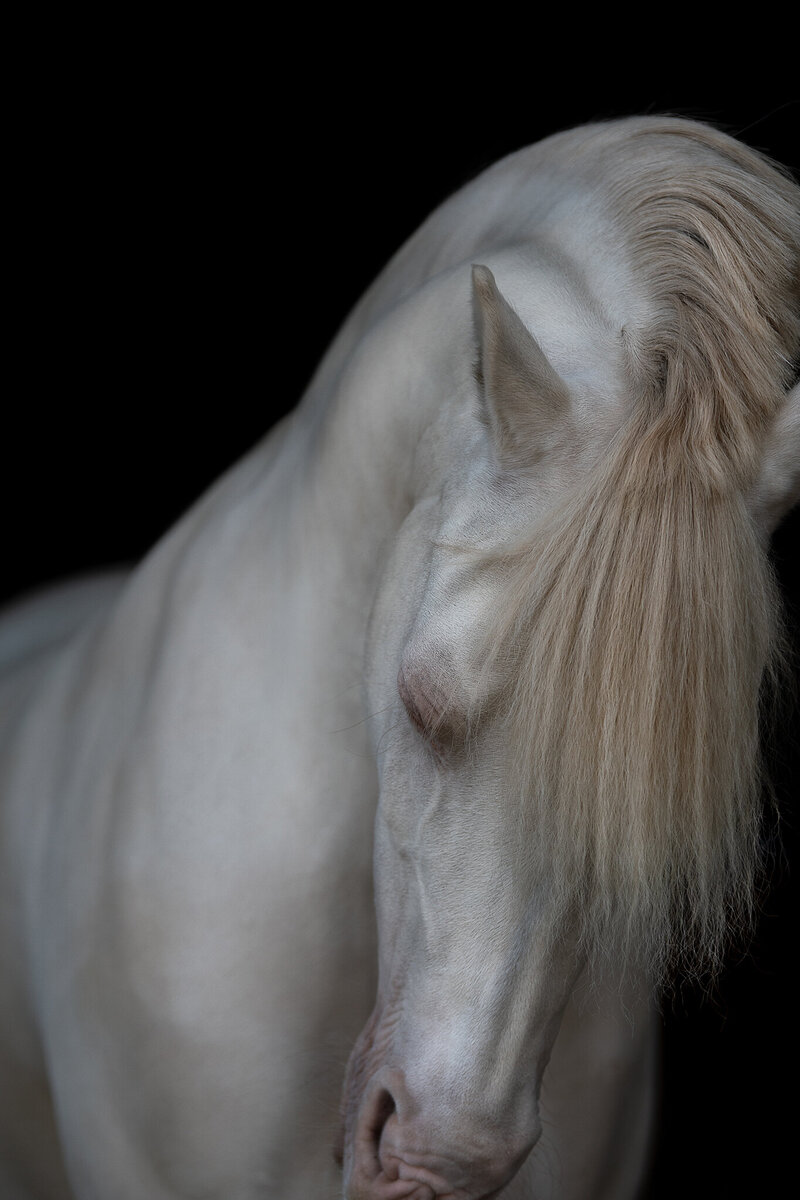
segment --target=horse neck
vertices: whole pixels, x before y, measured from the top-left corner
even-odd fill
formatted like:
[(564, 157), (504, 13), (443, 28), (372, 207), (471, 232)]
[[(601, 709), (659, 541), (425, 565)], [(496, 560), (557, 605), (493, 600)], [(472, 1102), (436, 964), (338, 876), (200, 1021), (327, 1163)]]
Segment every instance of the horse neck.
[[(297, 433), (303, 442), (303, 471), (297, 482), (297, 506), (323, 546), (335, 546), (344, 559), (360, 554), (374, 570), (377, 549), (398, 529), (410, 509), (420, 486), (435, 486), (435, 481), (420, 478), (420, 448), (431, 428), (471, 368), (469, 271), (446, 272), (392, 308), (384, 295), (358, 308), (331, 350), (297, 412)], [(398, 289), (389, 289), (390, 300)]]

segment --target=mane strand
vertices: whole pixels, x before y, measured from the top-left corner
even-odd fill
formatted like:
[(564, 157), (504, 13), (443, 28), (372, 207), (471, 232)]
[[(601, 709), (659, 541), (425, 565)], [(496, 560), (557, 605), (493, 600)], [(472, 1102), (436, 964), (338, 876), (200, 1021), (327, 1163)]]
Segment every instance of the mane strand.
[(767, 428), (781, 401), (800, 342), (800, 208), (797, 188), (755, 153), (710, 130), (696, 134), (689, 158), (674, 154), (675, 130), (670, 124), (647, 135), (657, 165), (648, 167), (640, 141), (608, 194), (636, 271), (648, 283), (653, 315), (643, 328), (626, 330), (635, 401), (612, 446), (576, 496), (530, 531), (529, 539), (492, 556), (507, 576), (504, 605), (486, 658), (509, 667), (505, 711), (516, 753), (512, 772), (558, 900), (554, 922), (576, 912), (589, 951), (641, 958), (659, 981), (676, 964), (692, 974), (717, 969), (728, 936), (751, 927), (755, 882), (761, 866), (762, 778), (759, 757), (759, 711), (764, 680), (781, 669), (780, 601), (761, 539), (746, 506)]

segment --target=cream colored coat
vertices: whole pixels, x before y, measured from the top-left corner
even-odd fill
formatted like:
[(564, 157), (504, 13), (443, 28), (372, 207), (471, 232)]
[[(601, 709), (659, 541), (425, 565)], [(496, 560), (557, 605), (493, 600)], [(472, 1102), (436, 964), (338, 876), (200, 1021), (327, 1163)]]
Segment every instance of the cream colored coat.
[[(555, 944), (538, 933), (551, 901), (541, 854), (526, 851), (504, 787), (509, 735), (491, 714), (466, 735), (455, 717), (472, 721), (488, 685), (477, 655), (498, 603), (498, 579), (471, 572), (449, 548), (485, 549), (533, 527), (574, 492), (603, 459), (630, 406), (629, 362), (619, 331), (652, 321), (649, 293), (630, 267), (601, 186), (634, 122), (556, 137), (495, 167), (436, 212), (357, 307), (296, 412), (217, 486), (130, 576), (76, 585), (8, 615), (0, 637), (0, 763), (0, 1193), (11, 1200), (337, 1200), (526, 1198), (621, 1200), (636, 1195), (653, 1126), (655, 1029), (648, 985), (598, 967), (589, 989), (574, 927), (562, 922)], [(800, 394), (796, 387), (772, 416), (746, 502), (765, 539), (800, 490)], [(519, 427), (534, 452), (529, 468), (514, 461)], [(340, 1142), (345, 1178), (332, 1153)]]

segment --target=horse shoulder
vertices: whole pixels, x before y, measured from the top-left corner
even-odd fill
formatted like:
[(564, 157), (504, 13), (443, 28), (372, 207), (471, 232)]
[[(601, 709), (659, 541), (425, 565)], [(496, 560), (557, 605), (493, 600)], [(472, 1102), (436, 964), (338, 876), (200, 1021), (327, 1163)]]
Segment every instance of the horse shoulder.
[[(320, 1080), (313, 1119), (331, 1127), (318, 1152), (317, 1178), (327, 1174), (344, 1059), (370, 1004), (374, 942), (371, 911), (371, 821), (374, 765), (362, 749), (360, 693), (331, 679), (322, 687), (314, 663), (330, 640), (329, 630), (291, 620), (286, 609), (304, 606), (302, 585), (287, 588), (290, 562), (274, 544), (267, 555), (253, 553), (252, 537), (269, 542), (268, 533), (238, 528), (234, 517), (210, 513), (134, 575), (101, 628), (54, 671), (33, 719), (27, 780), (43, 798), (36, 833), (25, 827), (32, 881), (27, 887), (25, 940), (37, 948), (27, 969), (62, 1135), (74, 1180), (93, 1194), (165, 1197), (201, 1189), (224, 1196), (246, 1176), (256, 1196), (276, 1183), (308, 1104), (307, 1088), (296, 1088), (299, 1061)], [(36, 766), (35, 744), (48, 734), (53, 756)], [(292, 670), (292, 687), (274, 687)], [(320, 1029), (328, 1050), (318, 1055)], [(208, 566), (209, 538), (217, 548)]]

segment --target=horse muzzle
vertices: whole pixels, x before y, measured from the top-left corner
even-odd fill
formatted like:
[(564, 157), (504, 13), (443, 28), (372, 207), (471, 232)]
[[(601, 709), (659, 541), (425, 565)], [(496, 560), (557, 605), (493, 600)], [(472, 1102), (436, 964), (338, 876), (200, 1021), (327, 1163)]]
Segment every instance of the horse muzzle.
[(514, 1176), (537, 1140), (541, 1129), (533, 1101), (521, 1105), (512, 1117), (499, 1118), (480, 1105), (446, 1103), (439, 1097), (424, 1098), (412, 1096), (402, 1070), (388, 1069), (379, 1072), (364, 1091), (349, 1145), (345, 1149), (345, 1200), (460, 1200), (492, 1200)]

